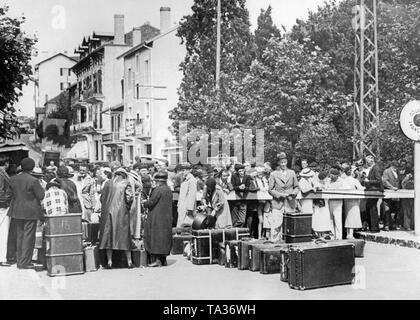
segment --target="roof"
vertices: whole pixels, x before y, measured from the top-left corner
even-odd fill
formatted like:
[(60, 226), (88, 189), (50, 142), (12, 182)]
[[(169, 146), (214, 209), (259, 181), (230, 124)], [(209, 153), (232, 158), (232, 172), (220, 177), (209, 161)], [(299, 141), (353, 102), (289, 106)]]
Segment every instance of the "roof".
[(0, 153), (6, 152), (17, 151), (29, 151), (29, 150), (24, 143), (17, 143), (9, 142), (11, 143), (1, 144), (0, 147)]
[(168, 34), (178, 29), (179, 27), (179, 25), (177, 25), (170, 29), (169, 29), (163, 33), (160, 34), (135, 46), (126, 52), (116, 58), (118, 59), (128, 56), (132, 54), (137, 51), (143, 47), (145, 47), (146, 49), (147, 44), (148, 44), (155, 41)]
[(50, 99), (47, 101), (46, 102), (44, 105), (44, 106), (50, 103), (54, 103), (59, 101), (61, 94), (60, 92), (60, 94), (56, 96), (51, 99)]
[(79, 61), (74, 58), (66, 55), (62, 53), (58, 53), (54, 55), (36, 64), (35, 67), (38, 67), (39, 65), (44, 63), (60, 55), (61, 55), (69, 59), (74, 61), (75, 62)]

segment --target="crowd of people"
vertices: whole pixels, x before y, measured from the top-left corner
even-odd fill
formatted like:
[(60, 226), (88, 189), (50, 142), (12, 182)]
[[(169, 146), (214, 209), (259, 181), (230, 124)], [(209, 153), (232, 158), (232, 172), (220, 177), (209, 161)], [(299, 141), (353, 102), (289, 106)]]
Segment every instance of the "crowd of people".
[[(99, 248), (106, 251), (108, 263), (105, 268), (112, 269), (112, 254), (114, 250), (125, 250), (129, 268), (133, 267), (131, 253), (135, 239), (143, 239), (144, 247), (152, 258), (151, 267), (165, 266), (172, 244), (172, 228), (191, 226), (197, 214), (202, 213), (213, 216), (216, 222), (215, 228), (248, 227), (253, 238), (281, 239), (283, 218), (286, 213), (312, 214), (312, 227), (314, 236), (329, 239), (353, 238), (354, 230), (360, 229), (379, 233), (381, 220), (385, 231), (402, 229), (413, 230), (413, 199), (385, 199), (379, 207), (377, 199), (316, 199), (304, 198), (310, 193), (322, 190), (359, 190), (376, 191), (406, 189), (414, 189), (412, 164), (404, 160), (391, 162), (383, 172), (372, 156), (350, 163), (320, 164), (302, 159), (300, 165), (289, 169), (287, 154), (280, 153), (275, 162), (258, 166), (254, 163), (233, 163), (223, 166), (180, 164), (170, 169), (165, 162), (142, 163), (139, 159), (134, 165), (125, 168), (118, 161), (92, 168), (87, 165), (69, 166), (62, 162), (57, 167), (53, 162), (46, 168), (35, 167), (35, 162), (29, 158), (22, 160), (20, 166), (12, 168), (6, 160), (0, 161), (0, 262), (3, 267), (16, 264), (19, 269), (33, 268), (31, 263), (37, 225), (45, 219), (45, 215), (82, 214), (83, 221), (100, 224)], [(272, 197), (248, 197), (252, 192)], [(303, 197), (297, 200), (299, 192)]]

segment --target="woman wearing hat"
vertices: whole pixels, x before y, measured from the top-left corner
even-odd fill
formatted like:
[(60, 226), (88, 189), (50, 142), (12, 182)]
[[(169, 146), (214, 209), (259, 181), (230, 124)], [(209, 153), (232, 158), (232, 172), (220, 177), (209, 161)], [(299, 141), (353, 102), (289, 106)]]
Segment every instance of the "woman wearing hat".
[(216, 218), (216, 229), (220, 229), (230, 227), (232, 226), (232, 222), (229, 205), (227, 198), (224, 192), (220, 186), (219, 186), (214, 178), (210, 178), (206, 181), (205, 196), (205, 200), (208, 206), (211, 210), (211, 214)]
[(124, 168), (118, 168), (114, 173), (114, 178), (106, 183), (101, 195), (101, 203), (100, 236), (100, 249), (106, 250), (108, 262), (105, 269), (112, 269), (112, 256), (113, 250), (121, 250), (125, 251), (126, 256), (129, 268), (133, 268), (131, 257), (131, 241), (130, 222), (129, 209), (133, 200), (133, 191), (127, 178), (128, 174)]
[(31, 175), (38, 179), (40, 183), (44, 190), (46, 190), (47, 184), (47, 183), (44, 179), (44, 175), (42, 169), (37, 167), (35, 167), (32, 172)]
[(61, 185), (61, 189), (65, 191), (68, 197), (69, 213), (82, 213), (82, 208), (78, 190), (76, 184), (71, 179), (74, 175), (70, 173), (69, 168), (65, 166), (58, 167), (57, 173), (58, 179)]
[(58, 179), (54, 179), (46, 185), (46, 190), (44, 199), (42, 203), (43, 207), (45, 211), (46, 215), (61, 215), (68, 214), (68, 200), (66, 192), (61, 189), (61, 184)]
[(287, 158), (286, 154), (282, 152), (278, 156), (275, 164), (276, 170), (271, 173), (269, 180), (269, 193), (273, 196), (272, 205), (272, 228), (271, 237), (275, 240), (281, 240), (282, 235), (283, 214), (289, 212), (296, 212), (296, 197), (299, 192), (299, 184), (295, 172), (287, 168)]
[(155, 176), (156, 187), (153, 190), (149, 200), (143, 200), (142, 202), (145, 208), (149, 210), (145, 224), (144, 233), (144, 245), (146, 250), (152, 257), (154, 261), (148, 267), (158, 267), (167, 265), (166, 258), (170, 253), (172, 246), (172, 223), (173, 217), (172, 213), (173, 197), (172, 191), (167, 184), (168, 176), (167, 172), (158, 172)]
[[(315, 192), (317, 188), (313, 178), (314, 178), (315, 174), (309, 167), (304, 168), (300, 173), (301, 180), (300, 178), (299, 185), (303, 197), (309, 193), (311, 192)], [(301, 208), (302, 213), (307, 214), (313, 214), (313, 200), (311, 199), (304, 199), (304, 198), (300, 200)]]

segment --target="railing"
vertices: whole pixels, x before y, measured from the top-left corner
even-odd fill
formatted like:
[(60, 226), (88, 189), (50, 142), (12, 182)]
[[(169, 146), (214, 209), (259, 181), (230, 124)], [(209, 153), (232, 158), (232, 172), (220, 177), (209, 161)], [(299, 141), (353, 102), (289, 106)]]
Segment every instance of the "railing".
[(72, 125), (70, 129), (71, 129), (71, 132), (78, 132), (86, 130), (92, 128), (93, 130), (94, 126), (94, 122), (92, 121), (87, 121), (89, 122), (84, 122)]
[[(399, 191), (385, 190), (384, 192), (374, 191), (338, 190), (329, 190), (327, 191), (323, 191), (310, 193), (304, 196), (300, 193), (297, 195), (297, 199), (340, 199), (344, 200), (359, 199), (367, 199), (371, 198), (382, 199), (414, 199), (414, 190), (397, 190)], [(273, 200), (273, 197), (267, 192), (257, 191), (259, 192), (249, 192), (246, 198), (242, 199), (232, 190), (227, 196), (227, 201), (244, 200)], [(179, 192), (173, 192), (173, 200), (177, 201), (179, 196)], [(197, 195), (197, 201), (201, 200), (203, 194), (198, 192)]]
[(150, 138), (151, 136), (150, 124), (148, 123), (143, 122), (139, 124), (136, 124), (135, 127), (135, 133), (136, 137), (143, 138)]

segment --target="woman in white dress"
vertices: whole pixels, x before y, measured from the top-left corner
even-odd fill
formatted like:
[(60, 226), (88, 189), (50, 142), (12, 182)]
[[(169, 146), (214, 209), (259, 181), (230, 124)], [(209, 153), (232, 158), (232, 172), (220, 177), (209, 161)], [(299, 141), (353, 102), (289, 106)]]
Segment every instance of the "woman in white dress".
[[(342, 240), (342, 215), (343, 199), (330, 199), (328, 201), (333, 229), (335, 240)], [(328, 189), (333, 190), (343, 190), (342, 178), (340, 178), (340, 172), (334, 168), (330, 170), (330, 178), (331, 180), (328, 186)]]
[[(329, 209), (327, 200), (320, 199), (318, 200), (314, 200), (313, 203), (312, 230), (319, 236), (321, 236), (325, 233), (329, 233), (332, 232), (332, 228)], [(328, 182), (327, 172), (320, 172), (318, 176), (319, 183), (317, 187), (318, 190), (325, 190), (327, 186)]]
[[(315, 192), (316, 190), (316, 186), (314, 182), (313, 178), (315, 174), (310, 168), (306, 168), (300, 172), (300, 176), (301, 178), (299, 181), (299, 187), (303, 196), (311, 192)], [(311, 199), (302, 199), (301, 201), (300, 199), (301, 208), (301, 212), (304, 214), (313, 214), (313, 200)]]
[[(348, 200), (344, 200), (345, 225), (347, 233), (347, 239), (354, 239), (353, 233), (354, 229), (362, 228), (361, 216), (360, 211), (360, 199), (350, 199)], [(350, 167), (344, 170), (346, 176), (343, 180), (343, 189), (350, 190), (363, 190), (365, 189), (360, 183), (357, 179), (352, 176)]]

